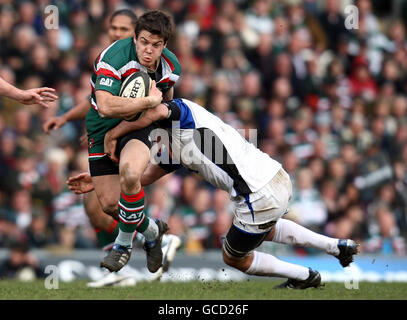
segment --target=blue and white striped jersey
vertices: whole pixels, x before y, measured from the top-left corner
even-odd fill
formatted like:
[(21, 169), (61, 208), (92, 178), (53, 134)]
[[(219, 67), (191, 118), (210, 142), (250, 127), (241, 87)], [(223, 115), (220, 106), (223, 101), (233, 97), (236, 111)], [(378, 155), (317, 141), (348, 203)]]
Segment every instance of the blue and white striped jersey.
[(165, 128), (170, 142), (173, 162), (181, 164), (185, 167), (199, 174), (207, 181), (216, 187), (229, 192), (232, 197), (239, 195), (246, 195), (257, 191), (267, 184), (281, 168), (281, 164), (246, 140), (236, 129), (225, 123), (221, 119), (209, 112), (203, 107), (187, 99), (176, 99), (165, 103), (170, 111), (169, 118), (158, 123)]

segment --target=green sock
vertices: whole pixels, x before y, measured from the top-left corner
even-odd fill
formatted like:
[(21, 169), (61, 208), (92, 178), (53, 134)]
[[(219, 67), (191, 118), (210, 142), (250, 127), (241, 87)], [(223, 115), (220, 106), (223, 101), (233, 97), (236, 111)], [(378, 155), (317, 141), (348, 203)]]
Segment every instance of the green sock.
[(103, 248), (104, 251), (109, 250), (112, 246), (113, 245), (115, 240), (119, 233), (119, 225), (118, 221), (114, 220), (107, 231), (95, 228), (95, 230), (97, 238), (98, 245)]
[(129, 247), (133, 246), (132, 245), (132, 238), (131, 236), (136, 230), (140, 232), (144, 232), (148, 225), (148, 219), (144, 212), (144, 201), (145, 197), (143, 188), (139, 193), (132, 195), (128, 195), (122, 192), (121, 193), (118, 205), (119, 205), (119, 228), (120, 230), (119, 235), (116, 239), (115, 243)]

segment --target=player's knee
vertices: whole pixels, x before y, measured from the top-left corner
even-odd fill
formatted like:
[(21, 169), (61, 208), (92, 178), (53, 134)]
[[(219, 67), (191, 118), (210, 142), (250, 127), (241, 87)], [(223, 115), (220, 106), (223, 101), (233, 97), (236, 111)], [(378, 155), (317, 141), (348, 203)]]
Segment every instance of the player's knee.
[(121, 171), (120, 172), (120, 184), (123, 191), (127, 193), (132, 193), (141, 188), (141, 173), (136, 169), (131, 167), (130, 163), (125, 163), (122, 167)]
[(223, 255), (223, 261), (228, 265), (243, 272), (244, 272), (250, 267), (250, 263), (248, 266), (248, 257), (233, 257), (225, 251), (224, 247), (222, 251)]

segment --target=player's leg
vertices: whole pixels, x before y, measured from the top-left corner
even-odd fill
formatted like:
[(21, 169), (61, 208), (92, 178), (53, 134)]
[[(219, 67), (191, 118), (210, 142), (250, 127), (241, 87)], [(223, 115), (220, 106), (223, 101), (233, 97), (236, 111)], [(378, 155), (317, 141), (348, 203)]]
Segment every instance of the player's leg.
[(286, 212), (291, 195), (292, 189), (291, 183), (289, 177), (285, 175), (285, 171), (281, 169), (267, 186), (255, 193), (234, 198), (235, 208), (233, 223), (225, 239), (223, 246), (223, 258), (225, 263), (250, 275), (288, 278), (290, 283), (296, 288), (318, 287), (321, 281), (319, 273), (306, 267), (282, 261), (272, 255), (254, 250), (266, 239), (268, 235), (275, 226), (279, 218)]
[(141, 178), (150, 160), (150, 152), (151, 144), (149, 137), (152, 127), (130, 133), (121, 139), (119, 143), (120, 160), (119, 169), (120, 183), (119, 214), (119, 234), (115, 241), (115, 246), (109, 255), (102, 261), (101, 265), (112, 271), (118, 271), (128, 262), (131, 252), (133, 232), (137, 231), (143, 235), (145, 239), (144, 248), (147, 254), (147, 266), (150, 272), (156, 272), (162, 265), (163, 254), (161, 248), (162, 236), (168, 229), (167, 225), (161, 221), (155, 221), (144, 214), (144, 191), (141, 185)]
[[(342, 239), (331, 238), (312, 231), (292, 221), (285, 219), (278, 219), (275, 226), (266, 239), (266, 240), (286, 244), (297, 245), (307, 247), (312, 247), (321, 250), (338, 258), (342, 266), (347, 267), (353, 260), (353, 255), (357, 254), (358, 250), (358, 245), (353, 240), (347, 239), (346, 240)], [(268, 199), (279, 199), (277, 204), (283, 208), (288, 206), (287, 194), (291, 195), (291, 184), (289, 176), (285, 171), (281, 169), (272, 180), (270, 184), (265, 188), (266, 196), (258, 201), (260, 206), (272, 201)]]
[(310, 287), (316, 287), (320, 286), (321, 279), (319, 273), (309, 268), (283, 261), (270, 254), (258, 251), (254, 251), (264, 240), (268, 233), (256, 234), (250, 234), (240, 229), (234, 225), (232, 225), (225, 239), (223, 247), (223, 259), (226, 264), (239, 270), (249, 275), (288, 278), (291, 285), (293, 283), (293, 288), (302, 289)]
[(343, 267), (347, 267), (353, 260), (353, 255), (357, 254), (359, 245), (350, 239), (341, 239), (331, 238), (314, 232), (292, 221), (285, 219), (279, 219), (274, 229), (269, 235), (266, 240), (284, 244), (299, 245), (297, 246), (312, 247), (324, 251), (329, 254), (335, 256), (340, 262)]
[[(100, 206), (95, 192), (90, 193), (89, 189), (94, 191), (94, 187), (90, 173), (85, 172), (73, 177), (70, 177), (67, 182), (71, 190), (78, 194), (85, 194), (84, 203), (85, 209), (93, 226), (101, 230), (98, 234), (98, 241), (101, 240), (105, 243), (98, 242), (107, 249), (106, 251), (111, 249), (118, 234), (118, 223), (111, 234), (112, 226), (116, 220), (104, 213)], [(181, 245), (181, 239), (175, 235), (165, 234), (162, 239), (163, 265), (153, 276), (153, 280), (157, 280), (161, 278), (162, 274), (167, 271), (174, 258), (177, 251)], [(150, 184), (162, 176), (169, 172), (156, 165), (150, 163), (147, 170), (143, 173), (142, 184)], [(91, 286), (102, 287), (100, 286), (110, 285), (112, 280), (110, 276), (105, 279), (101, 279), (95, 282), (90, 283)], [(144, 242), (144, 238), (141, 234), (135, 233), (133, 236), (134, 241), (140, 242), (143, 246)], [(117, 203), (120, 197), (118, 197), (112, 201)], [(109, 244), (106, 248), (104, 243)], [(99, 210), (102, 210), (101, 215)], [(115, 277), (113, 280), (117, 280)]]
[(165, 223), (161, 221), (156, 222), (145, 215), (144, 210), (144, 191), (141, 185), (141, 178), (150, 160), (150, 154), (148, 146), (139, 140), (131, 139), (124, 147), (121, 152), (120, 159), (120, 179), (121, 191), (119, 203), (119, 208), (120, 228), (117, 243), (123, 246), (131, 246), (129, 235), (136, 230), (145, 236), (145, 248), (147, 252), (147, 267), (151, 272), (155, 272), (162, 266), (162, 257), (161, 244), (162, 236), (168, 229)]
[(118, 219), (118, 208), (117, 203), (120, 192), (120, 182), (118, 174), (109, 174), (107, 175), (97, 175), (99, 176), (92, 175), (92, 180), (97, 198), (103, 211), (108, 214), (114, 219)]
[(96, 196), (96, 192), (92, 191), (84, 194), (84, 205), (85, 211), (87, 215), (92, 226), (95, 230), (97, 237), (98, 244), (105, 250), (107, 250), (112, 247), (115, 240), (118, 234), (118, 221), (103, 211)]

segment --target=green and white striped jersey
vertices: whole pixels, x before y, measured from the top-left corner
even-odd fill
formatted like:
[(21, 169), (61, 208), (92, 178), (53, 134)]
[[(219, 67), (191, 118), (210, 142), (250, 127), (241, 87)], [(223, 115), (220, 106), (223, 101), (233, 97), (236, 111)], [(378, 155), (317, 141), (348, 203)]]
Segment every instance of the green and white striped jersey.
[[(95, 95), (95, 90), (102, 90), (107, 91), (116, 96), (119, 94), (122, 83), (129, 75), (140, 71), (148, 73), (147, 68), (140, 64), (138, 59), (133, 36), (122, 40), (118, 40), (102, 51), (95, 61), (93, 73), (91, 79), (92, 94), (90, 99), (92, 107), (89, 111), (86, 117), (86, 125), (88, 137), (89, 156), (90, 160), (99, 158), (104, 156), (103, 147), (103, 143), (106, 132), (120, 123), (122, 119), (103, 118), (99, 115), (97, 103)], [(174, 86), (181, 73), (181, 67), (177, 58), (172, 52), (165, 48), (162, 53), (158, 68), (154, 74), (149, 73), (150, 77), (156, 81), (156, 86), (164, 93)]]

